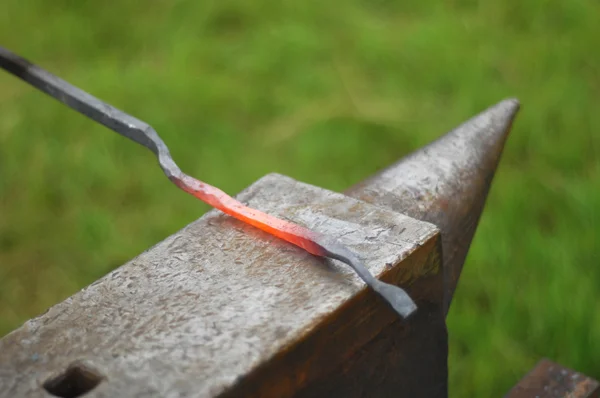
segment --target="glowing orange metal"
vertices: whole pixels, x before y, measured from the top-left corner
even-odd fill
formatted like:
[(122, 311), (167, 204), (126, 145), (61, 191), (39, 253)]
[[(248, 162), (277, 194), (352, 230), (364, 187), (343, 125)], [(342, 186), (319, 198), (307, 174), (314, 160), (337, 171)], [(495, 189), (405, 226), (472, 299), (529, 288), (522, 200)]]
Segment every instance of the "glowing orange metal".
[(279, 238), (298, 246), (314, 255), (325, 257), (326, 253), (323, 249), (316, 241), (319, 235), (308, 229), (287, 221), (285, 221), (255, 209), (249, 208), (217, 188), (186, 175), (182, 178), (170, 178), (174, 183), (183, 190), (193, 195), (204, 202), (241, 221), (251, 225)]

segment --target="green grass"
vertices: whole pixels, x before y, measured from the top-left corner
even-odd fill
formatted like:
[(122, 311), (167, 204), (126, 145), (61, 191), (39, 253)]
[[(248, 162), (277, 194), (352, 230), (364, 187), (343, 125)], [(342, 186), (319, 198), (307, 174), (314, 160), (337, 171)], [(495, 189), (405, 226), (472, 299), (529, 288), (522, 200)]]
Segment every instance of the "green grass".
[[(0, 43), (99, 97), (154, 125), (185, 171), (234, 194), (268, 172), (278, 172), (334, 190), (342, 190), (506, 97), (518, 97), (522, 104), (461, 279), (449, 316), (451, 397), (501, 396), (543, 356), (599, 378), (600, 374), (600, 51), (600, 3), (594, 0), (477, 2), (473, 0), (433, 1), (349, 0), (313, 1), (167, 1), (129, 2), (5, 0), (0, 8)], [(0, 73), (0, 335), (5, 334), (199, 217), (208, 207), (173, 187), (161, 173), (151, 153), (79, 115), (5, 73)]]

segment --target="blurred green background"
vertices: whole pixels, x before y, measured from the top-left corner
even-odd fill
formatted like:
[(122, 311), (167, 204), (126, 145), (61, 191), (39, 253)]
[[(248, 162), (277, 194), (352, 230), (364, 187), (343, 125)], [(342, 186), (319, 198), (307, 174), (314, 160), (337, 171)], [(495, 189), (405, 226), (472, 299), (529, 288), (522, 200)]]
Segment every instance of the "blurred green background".
[[(153, 125), (166, 141), (183, 170), (234, 194), (268, 172), (277, 172), (333, 190), (342, 190), (389, 164), (506, 97), (516, 97), (522, 102), (449, 315), (451, 397), (502, 395), (543, 356), (599, 378), (600, 374), (600, 158), (600, 3), (592, 0), (420, 1), (361, 0), (299, 1), (242, 0), (113, 2), (73, 0), (4, 0), (0, 6), (0, 44), (17, 52), (76, 85)], [(0, 73), (0, 336), (117, 267), (202, 215), (208, 207), (171, 185), (149, 151), (92, 122), (5, 73)]]

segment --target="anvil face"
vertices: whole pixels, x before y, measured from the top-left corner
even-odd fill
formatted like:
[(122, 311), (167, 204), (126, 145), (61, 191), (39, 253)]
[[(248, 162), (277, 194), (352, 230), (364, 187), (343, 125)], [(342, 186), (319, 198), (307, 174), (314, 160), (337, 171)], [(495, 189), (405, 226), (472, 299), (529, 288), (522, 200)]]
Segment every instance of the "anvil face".
[[(94, 390), (95, 396), (134, 396), (142, 394), (211, 397), (240, 388), (250, 389), (260, 396), (288, 396), (341, 365), (343, 361), (397, 319), (397, 315), (346, 265), (336, 261), (315, 257), (300, 249), (213, 210), (196, 221), (41, 316), (32, 320), (0, 341), (0, 377), (4, 386), (0, 396), (17, 396), (43, 394), (42, 385), (77, 362), (96, 371), (103, 379)], [(375, 277), (407, 288), (417, 302), (442, 307), (442, 286), (439, 230), (433, 225), (336, 193), (295, 181), (281, 175), (267, 175), (237, 196), (239, 200), (255, 208), (323, 233), (338, 236), (340, 241), (356, 253)], [(429, 289), (413, 288), (413, 282), (434, 281)]]

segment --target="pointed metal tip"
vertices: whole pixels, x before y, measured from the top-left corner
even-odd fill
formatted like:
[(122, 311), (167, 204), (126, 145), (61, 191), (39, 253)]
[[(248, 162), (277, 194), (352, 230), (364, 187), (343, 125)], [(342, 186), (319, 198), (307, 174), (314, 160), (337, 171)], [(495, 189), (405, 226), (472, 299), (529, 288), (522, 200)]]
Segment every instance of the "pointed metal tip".
[[(521, 107), (520, 101), (516, 98), (508, 98), (491, 107), (486, 110), (492, 112), (494, 109), (497, 114), (503, 118), (505, 123), (506, 123), (510, 126)], [(510, 131), (510, 127), (506, 133), (507, 135)]]
[(498, 123), (502, 123), (506, 126), (496, 131), (499, 134), (503, 134), (508, 135), (511, 126), (517, 114), (521, 107), (520, 101), (516, 98), (508, 98), (504, 100), (482, 112), (480, 115), (488, 113), (493, 114), (497, 120)]
[[(489, 163), (490, 162), (498, 162), (503, 148), (504, 143), (510, 132), (513, 121), (520, 108), (520, 104), (517, 99), (511, 98), (502, 101), (488, 108), (438, 139), (420, 150), (415, 151), (414, 154), (433, 149), (448, 154), (450, 148), (445, 145), (463, 145), (465, 150), (472, 151), (468, 156), (478, 158), (479, 162)], [(463, 160), (467, 160), (467, 153), (464, 154)], [(474, 159), (470, 159), (472, 164)], [(496, 170), (489, 170), (492, 172)]]
[(520, 108), (520, 101), (516, 98), (508, 98), (501, 101), (498, 105), (498, 106), (509, 107), (514, 110), (514, 112), (518, 111)]
[(410, 154), (395, 164), (347, 190), (346, 194), (437, 225), (441, 229), (444, 270), (444, 285), (443, 304), (447, 312), (480, 217), (495, 172), (514, 119), (520, 107), (519, 100), (510, 97), (487, 109), (430, 144)]

